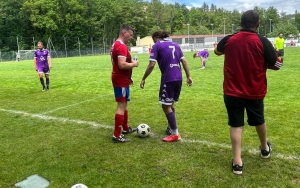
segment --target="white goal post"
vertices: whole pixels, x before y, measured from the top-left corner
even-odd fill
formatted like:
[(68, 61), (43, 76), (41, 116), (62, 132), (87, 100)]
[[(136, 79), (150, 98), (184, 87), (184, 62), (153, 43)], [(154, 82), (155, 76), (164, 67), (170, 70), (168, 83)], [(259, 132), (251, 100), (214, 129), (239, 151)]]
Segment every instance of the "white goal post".
[(18, 50), (20, 51), (16, 52), (16, 61), (18, 61), (18, 56), (19, 58), (19, 60), (33, 60), (34, 58), (34, 54), (35, 50)]

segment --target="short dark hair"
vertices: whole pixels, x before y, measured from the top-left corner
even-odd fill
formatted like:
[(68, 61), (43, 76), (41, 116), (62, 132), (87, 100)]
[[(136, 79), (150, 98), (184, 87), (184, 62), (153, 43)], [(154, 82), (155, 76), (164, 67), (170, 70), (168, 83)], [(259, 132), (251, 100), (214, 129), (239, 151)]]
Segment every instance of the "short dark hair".
[(129, 30), (133, 31), (133, 34), (135, 32), (133, 28), (131, 26), (127, 25), (122, 25), (120, 29), (120, 33), (123, 31), (131, 31)]
[(152, 34), (152, 39), (157, 38), (163, 39), (169, 37), (169, 36), (168, 32), (164, 31), (157, 31)]
[(44, 46), (43, 42), (39, 41), (38, 40), (37, 44), (42, 44), (40, 45)]
[(279, 32), (278, 36), (279, 35), (282, 34), (283, 36), (283, 32)]
[(257, 26), (259, 22), (259, 15), (256, 11), (252, 10), (249, 10), (247, 11), (242, 14), (241, 21), (241, 27), (247, 29), (253, 28)]

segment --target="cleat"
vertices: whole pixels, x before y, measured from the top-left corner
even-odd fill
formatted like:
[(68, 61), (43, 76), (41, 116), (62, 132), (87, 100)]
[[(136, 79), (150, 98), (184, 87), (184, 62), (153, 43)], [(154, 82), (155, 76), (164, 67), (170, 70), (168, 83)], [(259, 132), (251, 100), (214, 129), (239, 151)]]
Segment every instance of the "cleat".
[(172, 134), (172, 135), (166, 137), (162, 139), (162, 141), (167, 142), (173, 142), (181, 140), (181, 138), (180, 134), (176, 135)]
[(241, 175), (242, 173), (242, 169), (243, 171), (244, 164), (242, 164), (242, 166), (236, 164), (236, 165), (233, 164), (233, 160), (232, 163), (232, 169), (233, 173), (237, 175)]
[(44, 92), (46, 89), (44, 86), (43, 87), (42, 91)]
[(112, 137), (112, 141), (115, 143), (123, 143), (128, 142), (131, 140), (125, 137), (125, 136), (121, 134), (119, 137), (115, 137), (115, 136)]
[(50, 89), (48, 84), (46, 87), (46, 90), (49, 90)]
[(168, 126), (166, 129), (166, 133), (167, 135), (171, 135), (172, 133), (172, 131), (170, 127)]
[(261, 158), (265, 159), (270, 157), (271, 156), (272, 146), (270, 142), (267, 142), (268, 148), (269, 146), (269, 151), (262, 149), (261, 145), (260, 147), (261, 151)]
[(123, 130), (122, 133), (123, 134), (127, 134), (132, 133), (137, 131), (137, 128), (131, 128), (129, 125), (129, 130), (125, 131), (127, 130)]

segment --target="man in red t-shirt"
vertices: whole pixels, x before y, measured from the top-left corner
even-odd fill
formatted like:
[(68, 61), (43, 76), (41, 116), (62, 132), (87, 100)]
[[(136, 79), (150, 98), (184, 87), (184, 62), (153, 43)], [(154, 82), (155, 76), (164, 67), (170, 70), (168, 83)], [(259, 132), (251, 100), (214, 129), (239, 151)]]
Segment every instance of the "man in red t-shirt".
[(122, 134), (131, 133), (137, 130), (135, 128), (131, 128), (128, 124), (128, 111), (127, 109), (128, 101), (130, 101), (130, 92), (129, 87), (134, 83), (131, 77), (133, 68), (138, 66), (139, 64), (137, 60), (133, 60), (129, 51), (126, 45), (132, 38), (134, 33), (134, 29), (127, 25), (123, 25), (120, 30), (118, 39), (113, 43), (111, 50), (111, 59), (113, 68), (112, 73), (112, 83), (114, 90), (115, 97), (117, 104), (117, 108), (115, 116), (115, 122), (114, 133), (112, 139), (113, 142), (117, 143), (121, 143), (131, 141)]
[(259, 15), (256, 11), (250, 10), (245, 12), (244, 12), (241, 18), (241, 25), (242, 29), (237, 33), (224, 37), (218, 44), (214, 51), (216, 55), (220, 55), (224, 54), (224, 81), (223, 85), (224, 95), (224, 101), (228, 116), (228, 123), (230, 127), (230, 135), (233, 153), (232, 168), (234, 174), (242, 175), (243, 165), (244, 167), (241, 156), (242, 137), (244, 122), (244, 112), (246, 109), (247, 117), (248, 117), (247, 121), (249, 125), (255, 127), (260, 141), (261, 158), (270, 158), (272, 149), (271, 144), (267, 139), (267, 129), (264, 117), (264, 103), (263, 101), (267, 91), (267, 82), (266, 73), (267, 69), (279, 70), (282, 65), (281, 62), (277, 56), (273, 46), (268, 39), (256, 33), (256, 31), (259, 26)]

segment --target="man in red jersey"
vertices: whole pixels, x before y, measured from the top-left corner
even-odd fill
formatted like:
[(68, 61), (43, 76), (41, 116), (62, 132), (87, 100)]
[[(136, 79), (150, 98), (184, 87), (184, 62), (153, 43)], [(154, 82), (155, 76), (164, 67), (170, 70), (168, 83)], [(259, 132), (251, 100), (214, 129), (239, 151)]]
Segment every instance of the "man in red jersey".
[(224, 37), (218, 44), (214, 52), (216, 55), (220, 55), (224, 54), (224, 81), (223, 85), (224, 95), (224, 102), (227, 110), (228, 118), (228, 123), (230, 127), (230, 135), (232, 146), (233, 155), (232, 166), (232, 170), (234, 174), (242, 174), (243, 166), (241, 155), (242, 136), (244, 123), (244, 112), (246, 108), (247, 118), (248, 116), (248, 124), (255, 127), (260, 141), (261, 158), (269, 158), (272, 150), (270, 142), (267, 139), (267, 129), (264, 117), (264, 103), (263, 101), (267, 91), (267, 81), (266, 74), (267, 68), (276, 70), (280, 69), (282, 64), (276, 54), (276, 52), (271, 43), (268, 39), (256, 33), (256, 31), (259, 26), (259, 14), (253, 10), (249, 10), (244, 12), (241, 18), (241, 25), (242, 29), (237, 33)]
[(112, 72), (112, 83), (114, 90), (115, 97), (117, 104), (117, 108), (115, 116), (115, 122), (114, 133), (112, 139), (113, 142), (118, 143), (122, 143), (130, 141), (130, 139), (126, 138), (123, 134), (131, 133), (137, 130), (136, 128), (132, 128), (128, 126), (128, 111), (127, 109), (128, 101), (130, 101), (130, 91), (129, 86), (133, 84), (132, 75), (132, 70), (134, 67), (138, 67), (139, 64), (137, 60), (133, 60), (129, 51), (126, 45), (132, 38), (134, 33), (134, 29), (127, 25), (123, 25), (120, 30), (118, 39), (113, 43), (111, 50), (111, 57), (113, 69)]

